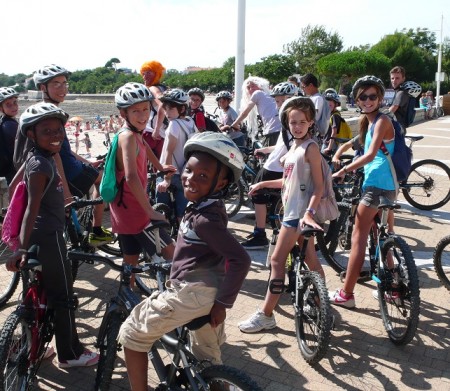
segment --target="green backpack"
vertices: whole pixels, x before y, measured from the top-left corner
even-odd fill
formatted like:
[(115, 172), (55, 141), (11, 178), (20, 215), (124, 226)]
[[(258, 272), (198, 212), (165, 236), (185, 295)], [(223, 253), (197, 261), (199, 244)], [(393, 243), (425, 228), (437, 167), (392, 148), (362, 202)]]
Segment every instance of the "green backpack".
[(118, 142), (119, 134), (123, 131), (121, 130), (115, 135), (113, 139), (105, 160), (104, 169), (102, 179), (100, 185), (100, 194), (104, 201), (108, 203), (114, 201), (119, 189), (123, 187), (124, 177), (119, 184), (117, 181), (116, 174), (116, 157)]

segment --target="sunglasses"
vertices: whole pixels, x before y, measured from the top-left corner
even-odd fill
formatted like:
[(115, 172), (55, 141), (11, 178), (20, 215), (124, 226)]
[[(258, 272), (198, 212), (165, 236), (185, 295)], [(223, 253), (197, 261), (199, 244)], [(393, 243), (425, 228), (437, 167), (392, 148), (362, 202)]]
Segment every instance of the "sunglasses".
[(358, 97), (358, 99), (361, 101), (366, 101), (368, 98), (370, 101), (374, 101), (378, 99), (378, 95), (377, 94), (365, 95), (367, 94), (363, 94)]

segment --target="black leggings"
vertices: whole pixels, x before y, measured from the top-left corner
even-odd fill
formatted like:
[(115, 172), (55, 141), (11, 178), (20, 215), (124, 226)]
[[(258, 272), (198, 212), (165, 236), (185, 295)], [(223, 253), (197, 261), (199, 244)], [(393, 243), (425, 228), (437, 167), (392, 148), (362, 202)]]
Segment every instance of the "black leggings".
[(42, 265), (43, 284), (47, 294), (49, 304), (53, 304), (54, 308), (55, 333), (56, 347), (59, 361), (76, 359), (83, 353), (84, 349), (78, 338), (75, 321), (75, 311), (68, 308), (68, 304), (69, 300), (73, 299), (73, 282), (70, 262), (67, 258), (66, 244), (62, 232), (56, 232), (44, 234), (34, 229), (29, 245), (37, 244), (39, 247), (38, 259)]

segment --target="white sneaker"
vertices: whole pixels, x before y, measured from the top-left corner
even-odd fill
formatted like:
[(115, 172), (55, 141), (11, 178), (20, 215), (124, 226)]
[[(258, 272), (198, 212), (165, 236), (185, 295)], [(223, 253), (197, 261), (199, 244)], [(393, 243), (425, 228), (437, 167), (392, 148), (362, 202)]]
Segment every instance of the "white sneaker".
[(59, 361), (58, 365), (60, 368), (81, 367), (85, 367), (95, 365), (97, 364), (99, 359), (99, 355), (86, 349), (85, 350), (78, 358), (78, 359)]
[(275, 318), (273, 314), (269, 317), (264, 314), (260, 309), (256, 313), (251, 316), (251, 318), (245, 321), (238, 324), (240, 330), (245, 333), (255, 333), (263, 330), (267, 330), (272, 329), (276, 327), (276, 322)]
[(334, 292), (330, 292), (329, 295), (330, 304), (338, 305), (347, 308), (354, 308), (355, 306), (355, 299), (353, 294), (347, 298), (345, 298), (341, 295), (341, 291), (342, 290), (338, 289)]

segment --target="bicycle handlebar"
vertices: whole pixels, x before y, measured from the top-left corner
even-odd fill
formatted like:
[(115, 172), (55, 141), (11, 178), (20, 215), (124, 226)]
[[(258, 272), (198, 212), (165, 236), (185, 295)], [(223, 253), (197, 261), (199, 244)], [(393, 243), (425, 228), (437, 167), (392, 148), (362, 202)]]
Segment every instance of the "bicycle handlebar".
[(103, 198), (99, 197), (95, 199), (81, 199), (75, 196), (74, 195), (73, 200), (73, 201), (66, 205), (65, 208), (70, 208), (79, 209), (87, 206), (94, 205), (102, 204), (103, 202)]

